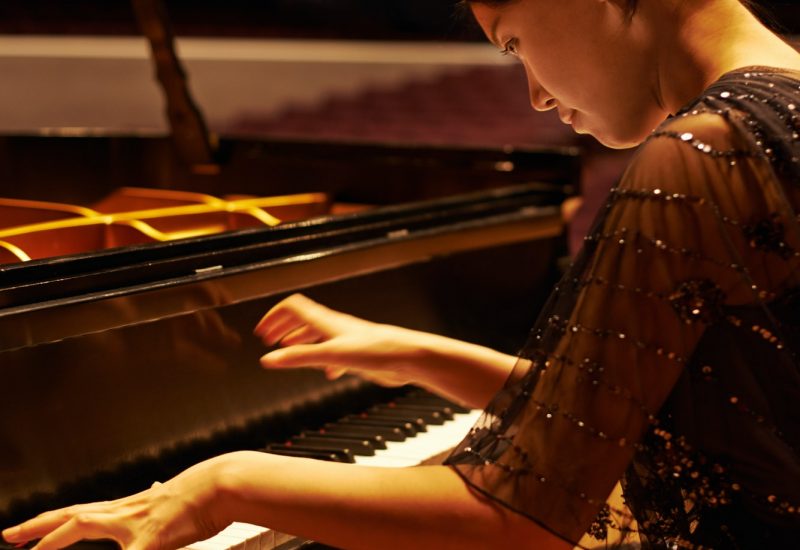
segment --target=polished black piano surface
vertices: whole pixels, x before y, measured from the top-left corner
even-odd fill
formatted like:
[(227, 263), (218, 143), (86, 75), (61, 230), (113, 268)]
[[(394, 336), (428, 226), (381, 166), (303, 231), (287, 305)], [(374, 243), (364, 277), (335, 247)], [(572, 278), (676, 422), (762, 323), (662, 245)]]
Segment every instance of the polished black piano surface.
[(578, 158), (572, 150), (466, 150), (373, 144), (309, 143), (232, 139), (220, 148), (230, 153), (219, 174), (201, 177), (190, 173), (171, 155), (167, 139), (135, 136), (48, 137), (0, 136), (0, 184), (8, 195), (87, 202), (118, 186), (145, 180), (156, 186), (229, 193), (326, 191), (342, 201), (374, 205), (363, 211), (161, 243), (114, 248), (0, 266), (0, 376), (4, 390), (0, 423), (0, 524), (7, 524), (53, 506), (139, 489), (200, 459), (227, 450), (262, 447), (383, 398), (380, 391), (353, 380), (327, 381), (315, 371), (264, 372), (256, 361), (265, 350), (250, 332), (262, 314), (280, 299), (298, 290), (330, 306), (371, 319), (450, 335), (511, 351), (521, 343), (556, 275), (555, 261), (563, 254), (559, 203), (574, 190)]
[(565, 254), (560, 204), (577, 190), (581, 156), (575, 148), (475, 147), (394, 143), (355, 143), (224, 135), (216, 140), (213, 167), (202, 171), (185, 163), (172, 136), (113, 131), (52, 129), (0, 135), (0, 197), (90, 205), (122, 186), (201, 192), (216, 196), (327, 193), (335, 203), (361, 206), (349, 213), (329, 213), (270, 227), (250, 228), (163, 242), (92, 250), (0, 266), (0, 527), (53, 507), (89, 500), (114, 498), (145, 487), (209, 456), (236, 449), (260, 449), (404, 394), (408, 389), (384, 390), (351, 378), (329, 381), (313, 370), (266, 372), (257, 363), (265, 348), (251, 333), (257, 321), (277, 301), (299, 291), (331, 307), (373, 320), (439, 333), (513, 352), (520, 346), (559, 273), (557, 263)]

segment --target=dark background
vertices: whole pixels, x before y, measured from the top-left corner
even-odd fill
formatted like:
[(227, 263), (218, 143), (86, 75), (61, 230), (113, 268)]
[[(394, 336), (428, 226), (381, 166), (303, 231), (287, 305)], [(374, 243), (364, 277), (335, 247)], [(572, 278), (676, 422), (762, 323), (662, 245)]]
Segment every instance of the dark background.
[[(176, 34), (188, 36), (335, 38), (340, 39), (482, 41), (484, 37), (464, 14), (459, 15), (454, 0), (165, 0)], [(0, 34), (83, 34), (122, 35), (139, 34), (129, 0), (3, 0), (0, 4)], [(777, 0), (760, 0), (761, 10), (770, 25), (787, 34), (800, 34), (800, 3)]]

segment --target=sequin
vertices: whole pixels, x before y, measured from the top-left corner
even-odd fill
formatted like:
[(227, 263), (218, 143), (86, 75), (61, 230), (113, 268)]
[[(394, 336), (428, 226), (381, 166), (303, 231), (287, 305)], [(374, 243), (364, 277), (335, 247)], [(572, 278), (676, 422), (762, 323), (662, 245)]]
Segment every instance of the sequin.
[(669, 299), (673, 308), (681, 319), (687, 323), (702, 322), (708, 324), (715, 322), (723, 317), (722, 307), (725, 297), (724, 293), (718, 286), (708, 279), (684, 281), (670, 294)]
[(732, 158), (756, 156), (756, 152), (748, 150), (742, 149), (716, 150), (710, 145), (695, 137), (694, 133), (688, 132), (680, 133), (668, 130), (658, 130), (651, 133), (649, 139), (659, 138), (663, 137), (677, 139), (714, 158)]
[(587, 532), (592, 537), (597, 540), (604, 541), (608, 539), (608, 532), (610, 527), (612, 526), (611, 515), (608, 505), (604, 505), (592, 523)]
[(778, 217), (775, 216), (770, 219), (761, 220), (745, 225), (741, 227), (743, 233), (751, 247), (764, 252), (776, 254), (785, 259), (792, 257), (795, 253), (794, 249), (789, 246), (784, 240), (785, 229)]

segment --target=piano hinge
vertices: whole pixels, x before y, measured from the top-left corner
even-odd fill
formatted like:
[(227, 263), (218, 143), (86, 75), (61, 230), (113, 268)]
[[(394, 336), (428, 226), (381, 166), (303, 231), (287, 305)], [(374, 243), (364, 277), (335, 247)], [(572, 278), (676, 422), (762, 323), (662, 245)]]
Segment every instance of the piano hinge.
[(203, 268), (199, 268), (195, 269), (195, 274), (200, 275), (200, 274), (204, 274), (212, 272), (220, 271), (224, 268), (223, 267), (222, 265), (214, 265), (216, 266), (212, 266)]

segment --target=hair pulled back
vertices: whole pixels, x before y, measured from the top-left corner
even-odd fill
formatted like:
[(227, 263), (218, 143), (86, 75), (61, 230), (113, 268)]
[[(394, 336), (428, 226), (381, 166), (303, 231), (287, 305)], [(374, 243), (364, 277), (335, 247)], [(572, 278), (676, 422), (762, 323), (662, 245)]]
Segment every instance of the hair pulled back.
[[(472, 4), (483, 4), (491, 6), (500, 6), (512, 3), (519, 0), (461, 0), (461, 4), (467, 5)], [(639, 0), (619, 0), (624, 10), (626, 17), (630, 18), (634, 14), (639, 3)], [(752, 11), (758, 6), (753, 0), (739, 0), (739, 2)]]
[[(462, 0), (462, 4), (478, 4), (476, 3), (485, 4), (491, 6), (499, 6), (511, 3), (518, 0)], [(635, 11), (638, 4), (639, 0), (623, 0), (625, 13), (628, 17), (632, 16)]]

